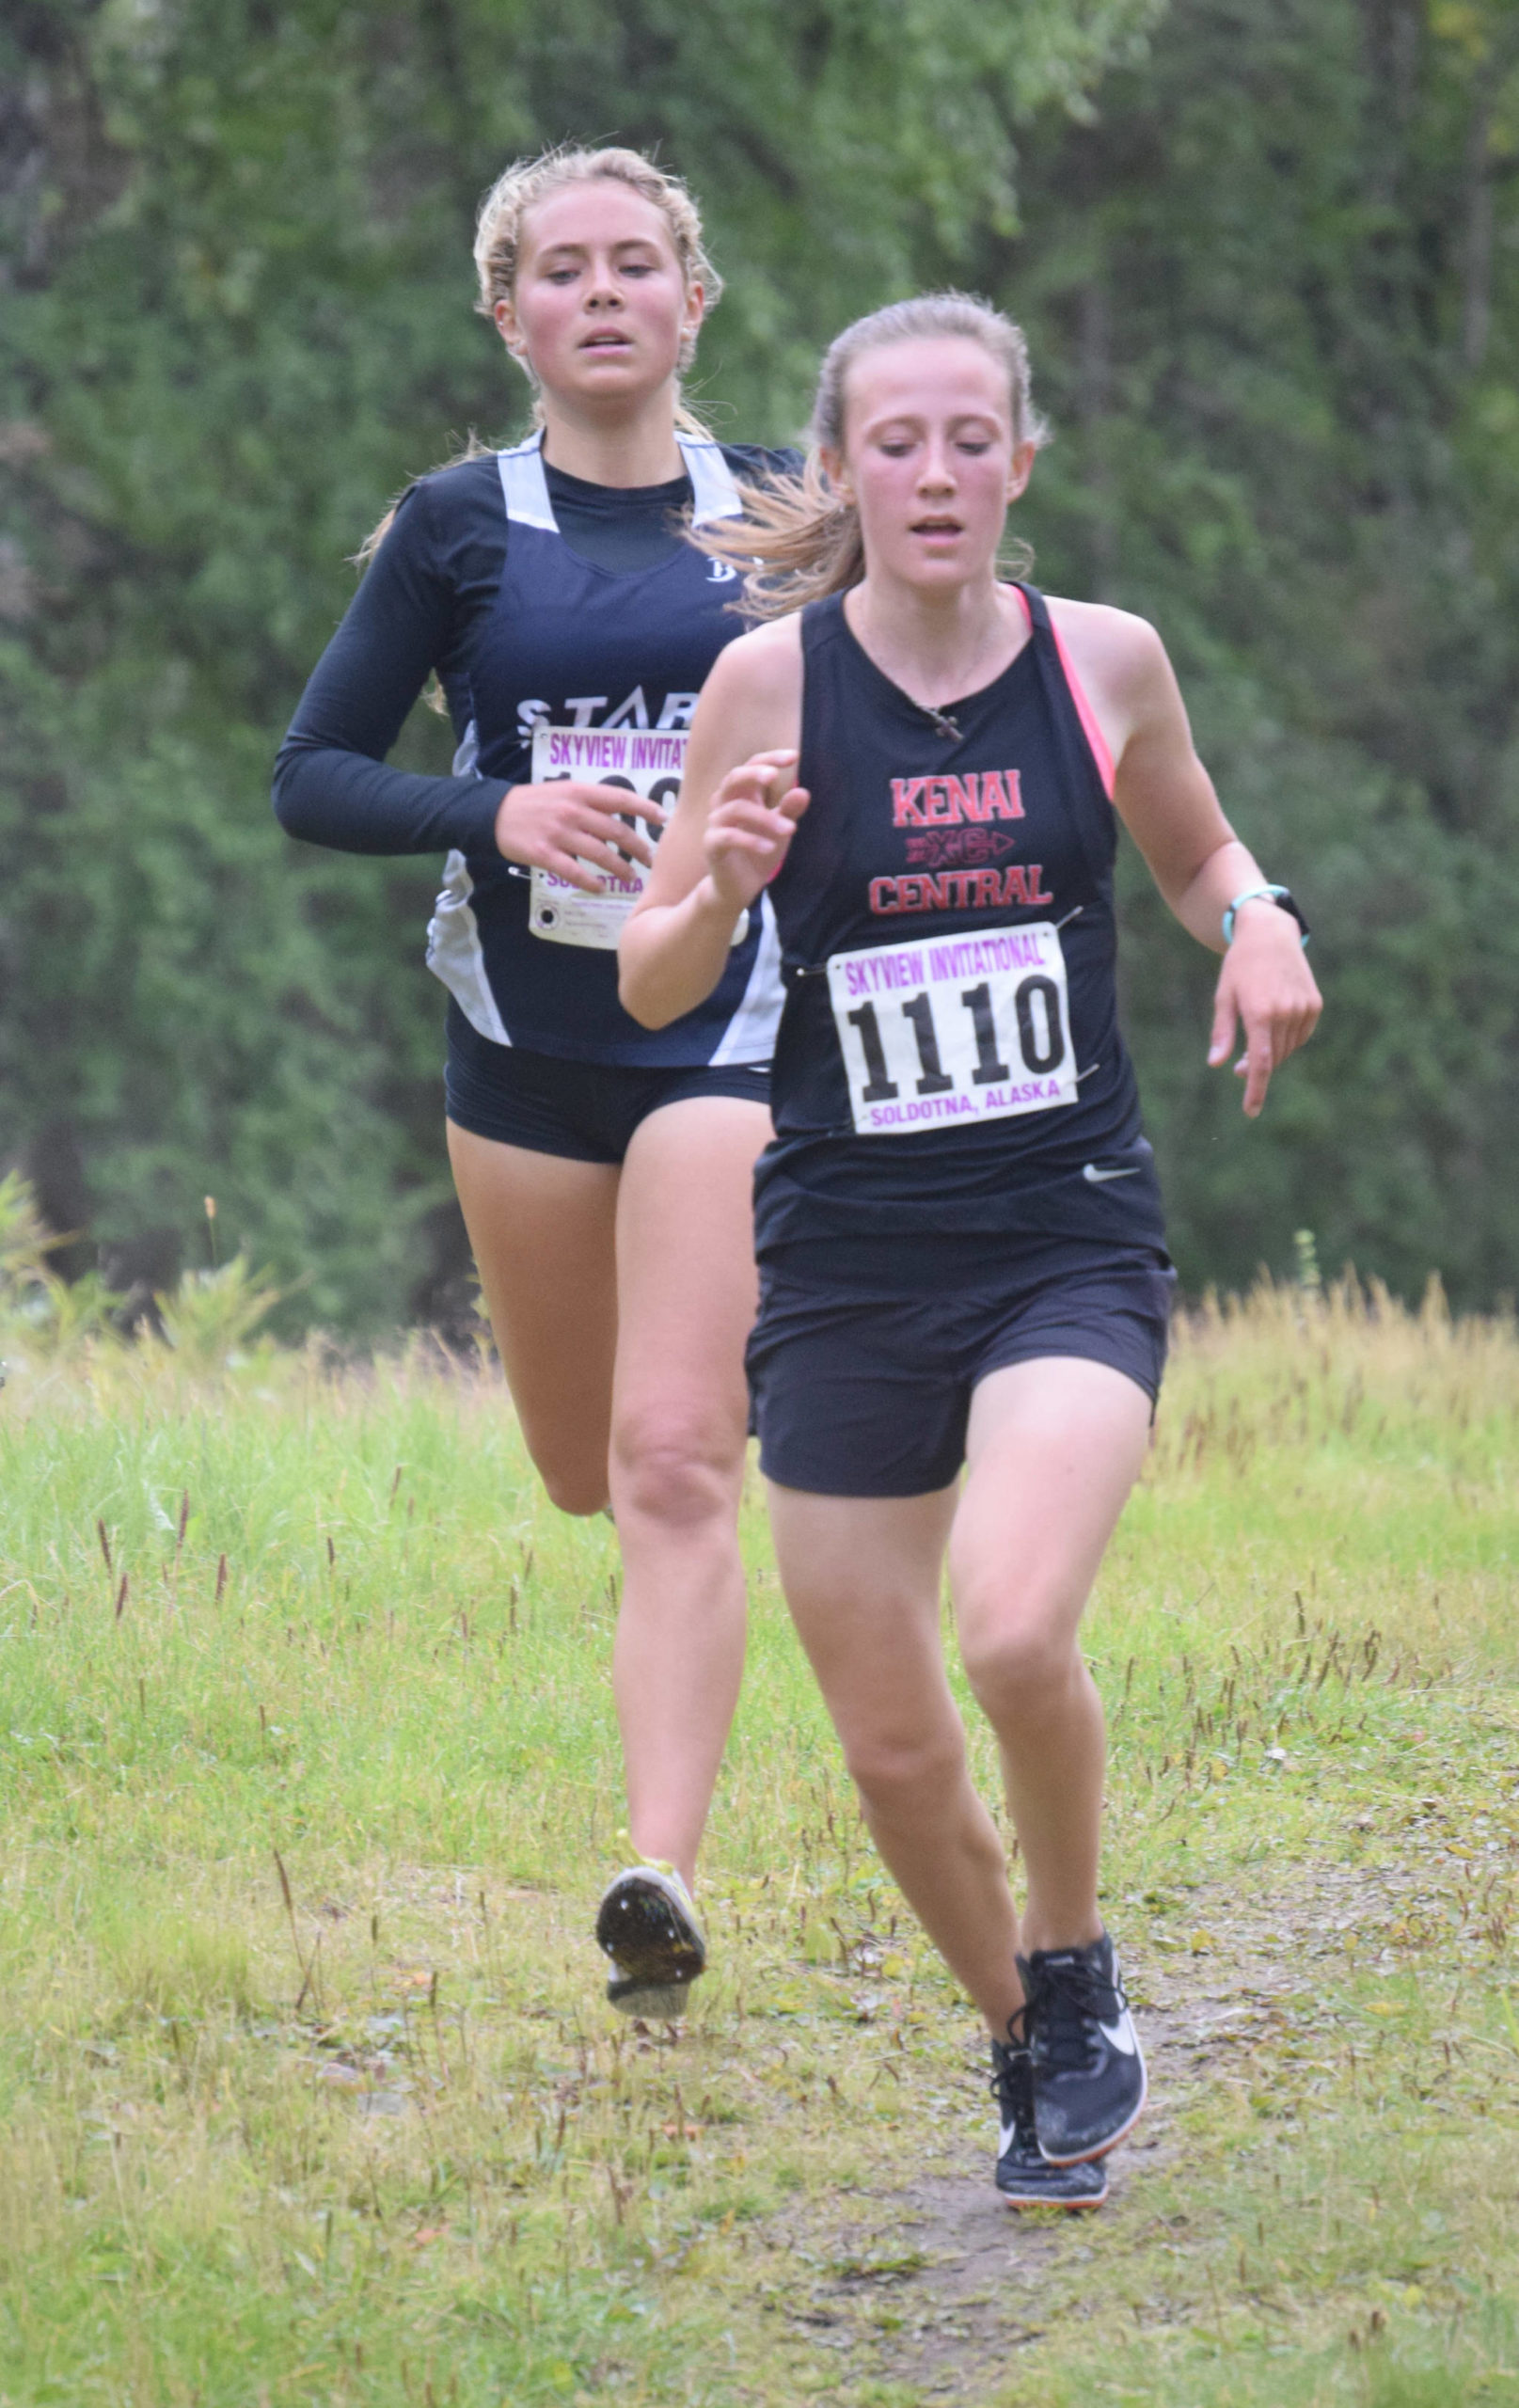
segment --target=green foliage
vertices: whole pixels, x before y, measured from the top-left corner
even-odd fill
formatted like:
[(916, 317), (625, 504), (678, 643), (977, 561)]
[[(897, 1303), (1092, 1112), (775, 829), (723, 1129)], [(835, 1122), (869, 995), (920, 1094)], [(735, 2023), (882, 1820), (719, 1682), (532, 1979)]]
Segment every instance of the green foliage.
[[(0, 375), (0, 462), (9, 474), (18, 536), (8, 561), (11, 635), (1, 650), (0, 838), (8, 871), (1, 944), (0, 1074), (19, 1134), (63, 1111), (82, 1133), (105, 1236), (165, 1221), (188, 1230), (208, 1187), (241, 1242), (287, 1278), (310, 1271), (304, 1307), (319, 1321), (373, 1327), (402, 1320), (421, 1264), (417, 1224), (447, 1191), (439, 1136), (439, 995), (419, 962), (433, 866), (324, 857), (280, 839), (266, 801), (271, 755), (308, 671), (352, 588), (343, 564), (388, 496), (470, 424), (503, 433), (523, 404), (497, 341), (470, 313), (473, 201), (508, 155), (567, 134), (613, 133), (664, 149), (709, 196), (715, 245), (732, 283), (704, 363), (751, 435), (787, 435), (804, 410), (815, 344), (859, 304), (911, 283), (922, 246), (959, 245), (978, 219), (1011, 225), (1012, 125), (1043, 103), (1076, 105), (1108, 56), (1145, 27), (1156, 0), (1028, 0), (1012, 14), (954, 5), (707, 7), (578, 0), (545, 18), (512, 0), (464, 0), (411, 13), (325, 1), (278, 13), (249, 0), (195, 0), (176, 10), (82, 5), (24, 12), (3, 36), (34, 162), (3, 197), (19, 261)], [(415, 757), (444, 766), (435, 724), (409, 737)]]
[(54, 1359), (67, 1359), (88, 1342), (114, 1336), (112, 1315), (123, 1301), (93, 1271), (66, 1282), (49, 1261), (65, 1239), (44, 1229), (29, 1184), (13, 1171), (0, 1180), (0, 1348), (25, 1355), (39, 1354)]
[(17, 1173), (9, 1172), (0, 1181), (0, 1291), (15, 1296), (43, 1276), (48, 1256), (58, 1243), (41, 1225), (29, 1184)]
[(1414, 1294), (1432, 1260), (1461, 1300), (1489, 1300), (1511, 1286), (1519, 1231), (1519, 1125), (1511, 1031), (1519, 1012), (1519, 277), (1513, 179), (1519, 115), (1519, 13), (1511, 8), (1178, 0), (1141, 71), (1111, 79), (1093, 125), (1036, 131), (1022, 163), (1023, 236), (988, 250), (981, 272), (1023, 310), (1060, 440), (1040, 464), (1025, 515), (1050, 585), (1135, 608), (1163, 628), (1226, 807), (1268, 868), (1305, 898), (1328, 1009), (1320, 1037), (1275, 1087), (1260, 1128), (1242, 1123), (1233, 1081), (1204, 1070), (1210, 964), (1176, 939), (1132, 861), (1128, 891), (1130, 1018), (1184, 1277), (1243, 1284), (1262, 1259), (1286, 1271), (1294, 1226), (1311, 1223), (1328, 1268), (1351, 1258)]
[[(0, 40), (21, 135), (0, 161), (0, 219), (12, 262), (0, 364), (0, 464), (9, 531), (0, 561), (0, 1074), (7, 1149), (59, 1114), (79, 1130), (106, 1237), (166, 1222), (188, 1232), (213, 1188), (234, 1243), (305, 1289), (290, 1314), (370, 1330), (406, 1317), (443, 1197), (437, 991), (419, 962), (434, 865), (322, 855), (281, 839), (266, 807), (269, 761), (305, 675), (352, 588), (344, 562), (390, 494), (468, 428), (510, 433), (524, 398), (472, 306), (467, 238), (474, 199), (509, 154), (566, 135), (656, 143), (701, 189), (729, 293), (705, 335), (694, 396), (724, 430), (783, 439), (804, 416), (817, 345), (852, 313), (919, 284), (959, 278), (1011, 303), (1031, 326), (1039, 392), (1057, 427), (1023, 513), (1051, 588), (1116, 600), (1155, 617), (1172, 648), (1226, 804), (1269, 867), (1305, 895), (1331, 1008), (1321, 1038), (1246, 1129), (1232, 1081), (1202, 1069), (1210, 974), (1129, 865), (1130, 1014), (1188, 1285), (1289, 1266), (1294, 1228), (1415, 1293), (1432, 1259), (1465, 1303), (1510, 1286), (1519, 1227), (1519, 1125), (1511, 1034), (1518, 1009), (1519, 364), (1515, 347), (1519, 19), (1505, 0), (776, 0), (776, 5), (446, 0), (419, 10), (194, 0), (175, 8), (57, 0), (13, 13)], [(419, 713), (403, 757), (444, 767), (444, 731)]]
[(183, 1274), (172, 1295), (160, 1301), (159, 1315), (165, 1340), (192, 1370), (214, 1370), (236, 1355), (277, 1306), (280, 1296), (270, 1273), (253, 1270), (245, 1255), (239, 1254), (225, 1265)]
[[(111, 1352), (123, 1336), (122, 1311), (128, 1301), (92, 1270), (66, 1282), (48, 1260), (64, 1241), (44, 1230), (28, 1183), (12, 1172), (0, 1180), (0, 1345), (18, 1357), (23, 1373), (32, 1360), (63, 1365), (81, 1353)], [(153, 1298), (153, 1313), (141, 1333), (150, 1348), (162, 1339), (190, 1373), (213, 1373), (243, 1361), (242, 1350), (280, 1302), (280, 1292), (268, 1270), (255, 1270), (241, 1252), (225, 1264), (182, 1273), (171, 1290)]]

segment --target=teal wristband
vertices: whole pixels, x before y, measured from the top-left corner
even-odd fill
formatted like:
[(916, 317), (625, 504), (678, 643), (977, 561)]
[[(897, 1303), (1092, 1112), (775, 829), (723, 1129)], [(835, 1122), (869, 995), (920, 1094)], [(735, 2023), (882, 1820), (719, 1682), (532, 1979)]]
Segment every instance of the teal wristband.
[(1268, 899), (1290, 915), (1298, 926), (1302, 944), (1306, 947), (1310, 932), (1303, 912), (1287, 888), (1278, 884), (1261, 883), (1242, 891), (1231, 901), (1223, 913), (1222, 933), (1226, 949), (1233, 943), (1237, 911), (1251, 899)]

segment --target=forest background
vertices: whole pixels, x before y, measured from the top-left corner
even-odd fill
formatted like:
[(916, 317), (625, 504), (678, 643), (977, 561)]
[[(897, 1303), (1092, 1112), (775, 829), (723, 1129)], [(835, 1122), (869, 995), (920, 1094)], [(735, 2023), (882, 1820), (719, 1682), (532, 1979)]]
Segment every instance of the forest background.
[[(1290, 1267), (1294, 1230), (1409, 1293), (1437, 1268), (1458, 1305), (1488, 1308), (1514, 1285), (1519, 1238), (1519, 7), (1511, 0), (10, 0), (0, 35), (0, 1160), (30, 1166), (61, 1225), (87, 1226), (105, 1266), (204, 1259), (203, 1196), (216, 1195), (223, 1238), (304, 1287), (286, 1311), (363, 1338), (456, 1302), (464, 1252), (441, 1149), (441, 994), (419, 962), (436, 863), (327, 855), (285, 840), (268, 809), (269, 765), (305, 678), (354, 587), (350, 556), (390, 496), (470, 430), (505, 440), (525, 423), (526, 395), (472, 305), (469, 238), (477, 197), (509, 156), (567, 135), (653, 145), (698, 186), (729, 291), (704, 335), (694, 394), (720, 434), (783, 441), (804, 421), (818, 346), (854, 313), (945, 280), (989, 293), (1028, 325), (1040, 400), (1057, 431), (1021, 515), (1046, 586), (1141, 610), (1163, 630), (1226, 806), (1266, 866), (1305, 901), (1330, 1012), (1251, 1129), (1231, 1078), (1204, 1070), (1210, 962), (1170, 927), (1131, 857), (1123, 874), (1129, 1018), (1187, 1291)], [(419, 711), (403, 742), (413, 763), (447, 766), (444, 728)]]

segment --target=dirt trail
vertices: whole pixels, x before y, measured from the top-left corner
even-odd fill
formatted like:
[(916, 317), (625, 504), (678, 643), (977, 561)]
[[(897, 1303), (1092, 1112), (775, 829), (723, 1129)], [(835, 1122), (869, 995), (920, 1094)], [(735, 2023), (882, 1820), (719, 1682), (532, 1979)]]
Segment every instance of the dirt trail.
[(1058, 2268), (1063, 2294), (1082, 2264), (1101, 2261), (1106, 2232), (1127, 2244), (1113, 2255), (1130, 2257), (1148, 2175), (1171, 2164), (1179, 2149), (1178, 2118), (1200, 2087), (1279, 2019), (1294, 1986), (1271, 1930), (1275, 1917), (1251, 1915), (1249, 1932), (1213, 1917), (1218, 1942), (1206, 1956), (1147, 1962), (1134, 1990), (1150, 2075), (1150, 2103), (1135, 2137), (1112, 2157), (1108, 2204), (1092, 2217), (1016, 2216), (1002, 2208), (991, 2186), (991, 2110), (979, 2107), (980, 2068), (966, 2067), (956, 2148), (946, 2152), (943, 2118), (926, 2131), (897, 2133), (896, 2154), (918, 2155), (913, 2178), (873, 2195), (811, 2201), (772, 2221), (764, 2238), (778, 2259), (776, 2302), (791, 2332), (814, 2362), (820, 2349), (839, 2352), (841, 2381), (894, 2383), (913, 2400), (985, 2401), (1069, 2310), (1068, 2297), (1052, 2320), (1047, 2280)]

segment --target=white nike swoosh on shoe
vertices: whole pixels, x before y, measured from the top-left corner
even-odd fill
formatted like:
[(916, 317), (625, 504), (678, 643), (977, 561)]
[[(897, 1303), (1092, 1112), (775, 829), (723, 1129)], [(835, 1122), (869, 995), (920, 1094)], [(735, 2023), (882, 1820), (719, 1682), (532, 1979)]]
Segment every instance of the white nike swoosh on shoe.
[(999, 2158), (1005, 2153), (1017, 2137), (1017, 2125), (1001, 2126), (998, 2153)]
[(1120, 2052), (1130, 2056), (1137, 2055), (1137, 2041), (1131, 2020), (1126, 2016), (1117, 2022), (1112, 2025), (1101, 2023), (1099, 2027), (1110, 2046)]
[(1100, 1183), (1138, 1174), (1138, 1166), (1124, 1166), (1110, 1168), (1102, 1168), (1089, 1161), (1084, 1167), (1082, 1175), (1088, 1183)]

